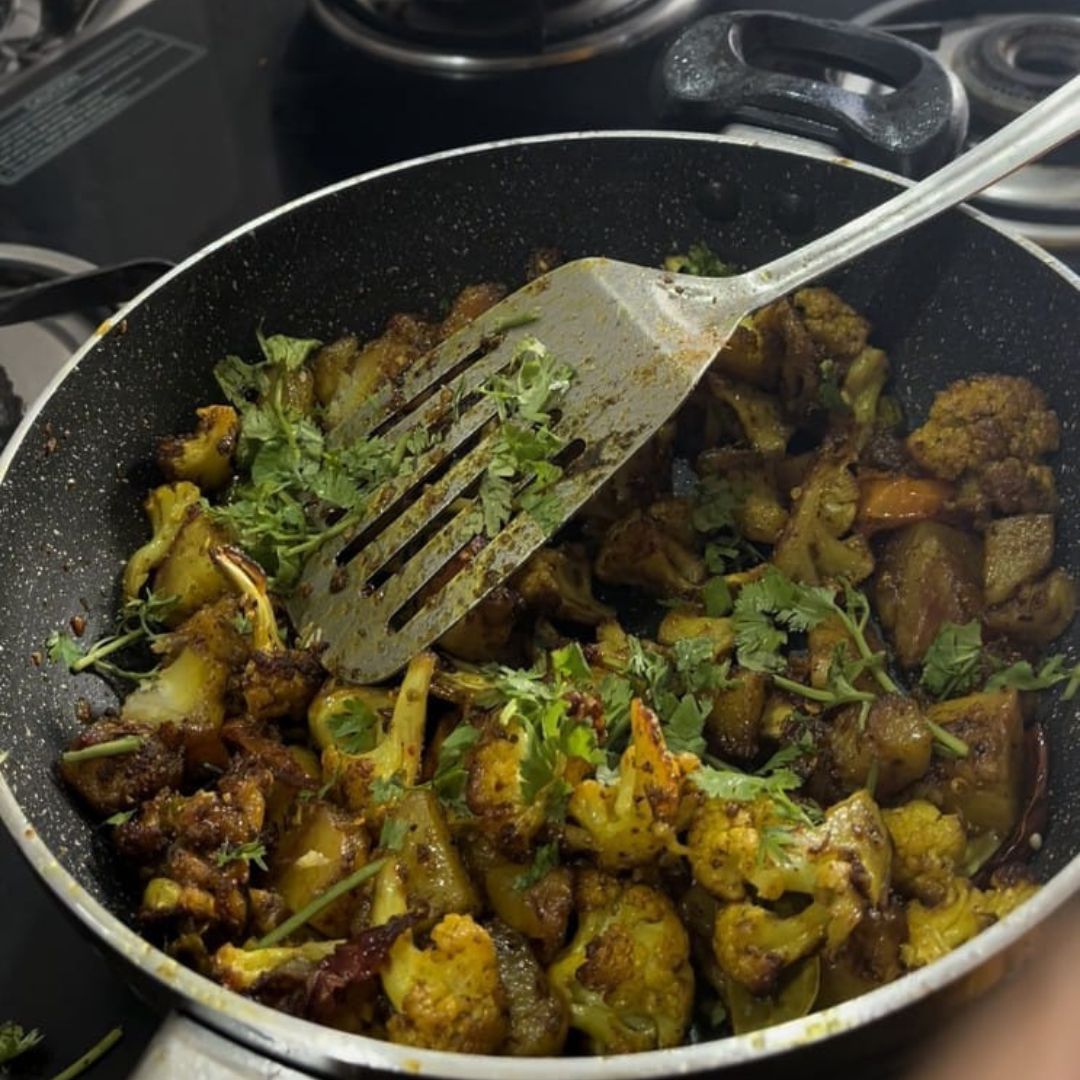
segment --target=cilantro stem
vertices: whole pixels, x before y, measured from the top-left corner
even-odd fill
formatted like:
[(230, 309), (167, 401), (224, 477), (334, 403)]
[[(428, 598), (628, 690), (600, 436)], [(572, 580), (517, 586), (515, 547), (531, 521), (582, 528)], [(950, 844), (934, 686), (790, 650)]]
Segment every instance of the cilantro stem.
[(858, 691), (848, 694), (839, 694), (833, 691), (811, 687), (779, 675), (774, 674), (772, 677), (774, 684), (780, 688), (799, 695), (816, 702), (833, 706), (855, 702), (871, 702), (875, 699), (873, 694), (863, 691)]
[(866, 640), (862, 629), (854, 619), (834, 601), (833, 606), (853, 641), (860, 656), (882, 689), (889, 694), (894, 694), (898, 692), (897, 685), (884, 669), (881, 663), (883, 654), (872, 652)]
[(266, 948), (277, 944), (302, 926), (341, 896), (349, 892), (379, 872), (387, 862), (387, 858), (381, 858), (367, 864), (330, 887), (256, 942), (254, 948)]
[(54, 1077), (54, 1080), (72, 1080), (81, 1075), (107, 1053), (123, 1036), (123, 1027), (117, 1026), (111, 1030), (96, 1044), (83, 1054), (80, 1058)]
[(131, 753), (141, 748), (146, 740), (142, 736), (130, 735), (100, 743), (72, 751), (67, 751), (61, 755), (62, 762), (66, 764), (77, 764), (86, 761)]
[(516, 313), (508, 314), (495, 322), (492, 328), (493, 332), (497, 334), (538, 321), (540, 317), (540, 313), (536, 308)]
[(952, 734), (939, 724), (927, 718), (926, 723), (934, 738), (945, 751), (956, 758), (966, 758), (970, 752), (970, 747), (965, 741)]
[(115, 637), (104, 639), (93, 647), (83, 656), (70, 665), (70, 671), (75, 674), (95, 665), (106, 657), (146, 637), (148, 632), (142, 626)]

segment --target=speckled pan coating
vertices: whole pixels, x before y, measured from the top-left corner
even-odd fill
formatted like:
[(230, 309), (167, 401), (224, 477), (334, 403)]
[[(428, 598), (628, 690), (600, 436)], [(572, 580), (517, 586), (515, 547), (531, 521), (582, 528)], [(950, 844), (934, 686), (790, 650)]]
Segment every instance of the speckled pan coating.
[[(188, 428), (194, 406), (216, 398), (211, 365), (228, 352), (252, 357), (254, 328), (328, 339), (347, 330), (369, 335), (394, 310), (436, 311), (466, 283), (494, 279), (519, 284), (528, 255), (538, 246), (557, 246), (570, 257), (597, 253), (651, 264), (701, 238), (735, 263), (755, 265), (843, 222), (896, 191), (893, 179), (847, 164), (714, 137), (608, 137), (506, 145), (437, 159), (344, 186), (234, 236), (150, 294), (86, 353), (33, 421), (0, 484), (0, 748), (11, 755), (0, 770), (34, 828), (67, 870), (97, 899), (124, 917), (129, 907), (100, 833), (85, 820), (56, 782), (52, 763), (77, 726), (74, 710), (79, 695), (103, 706), (110, 697), (99, 681), (30, 662), (49, 632), (83, 612), (93, 635), (107, 625), (115, 604), (117, 572), (146, 531), (140, 504), (155, 475), (150, 463), (156, 437)], [(914, 418), (923, 413), (933, 392), (956, 377), (982, 370), (1028, 374), (1047, 390), (1064, 423), (1064, 449), (1059, 462), (1063, 509), (1059, 561), (1080, 571), (1080, 474), (1078, 470), (1076, 331), (1080, 324), (1080, 295), (1076, 280), (1060, 267), (967, 213), (955, 212), (862, 261), (836, 281), (842, 293), (875, 324), (874, 341), (889, 351), (900, 396)], [(1051, 741), (1053, 818), (1038, 865), (1044, 877), (1057, 872), (1080, 850), (1080, 750), (1074, 707), (1043, 703)], [(738, 190), (739, 213), (721, 222), (704, 215), (702, 189), (719, 178)], [(801, 238), (779, 227), (795, 193), (814, 223)], [(1075, 649), (1080, 631), (1075, 625), (1063, 645)]]

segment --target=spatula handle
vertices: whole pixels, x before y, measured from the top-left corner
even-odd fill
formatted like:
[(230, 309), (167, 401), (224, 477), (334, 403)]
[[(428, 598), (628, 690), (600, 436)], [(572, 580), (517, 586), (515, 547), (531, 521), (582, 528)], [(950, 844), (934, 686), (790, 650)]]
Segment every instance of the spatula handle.
[(898, 195), (830, 233), (777, 260), (744, 275), (741, 284), (749, 287), (757, 305), (764, 305), (842, 265), (960, 203), (1023, 166), (1044, 155), (1080, 131), (1080, 76), (1076, 76), (1046, 99), (960, 157)]

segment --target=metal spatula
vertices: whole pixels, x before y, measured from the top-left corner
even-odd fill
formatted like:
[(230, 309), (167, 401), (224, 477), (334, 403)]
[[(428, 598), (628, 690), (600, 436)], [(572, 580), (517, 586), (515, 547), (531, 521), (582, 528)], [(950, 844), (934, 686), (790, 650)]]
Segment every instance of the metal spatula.
[(374, 432), (393, 440), (446, 419), (448, 397), (460, 404), (451, 427), (408, 476), (389, 483), (372, 497), (366, 520), (348, 534), (328, 540), (309, 560), (289, 612), (302, 633), (327, 643), (323, 660), (332, 671), (355, 682), (376, 682), (393, 675), (527, 560), (551, 535), (528, 511), (519, 511), (477, 551), (471, 493), (492, 455), (494, 402), (477, 390), (511, 363), (523, 335), (533, 335), (576, 373), (554, 429), (577, 453), (552, 491), (568, 520), (682, 404), (743, 316), (954, 206), (1080, 131), (1080, 76), (1008, 126), (933, 175), (838, 230), (759, 269), (733, 277), (710, 279), (673, 274), (602, 258), (583, 259), (561, 266), (505, 299), (408, 369), (402, 383), (386, 387), (334, 431), (338, 445)]

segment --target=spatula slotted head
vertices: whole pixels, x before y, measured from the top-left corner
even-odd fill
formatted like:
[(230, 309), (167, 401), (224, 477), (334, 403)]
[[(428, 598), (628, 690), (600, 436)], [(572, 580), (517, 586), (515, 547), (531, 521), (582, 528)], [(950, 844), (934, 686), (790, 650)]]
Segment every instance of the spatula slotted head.
[(498, 428), (494, 401), (478, 391), (492, 376), (511, 367), (525, 337), (536, 337), (554, 358), (574, 369), (572, 384), (561, 400), (552, 429), (563, 441), (563, 475), (549, 491), (557, 498), (562, 524), (677, 410), (748, 306), (736, 279), (731, 280), (731, 302), (718, 298), (717, 285), (604, 259), (585, 259), (563, 266), (502, 301), (412, 366), (402, 383), (381, 391), (336, 429), (330, 440), (338, 446), (373, 432), (395, 441), (417, 428), (440, 433), (409, 474), (389, 482), (371, 497), (364, 520), (346, 533), (329, 539), (309, 558), (289, 612), (304, 637), (324, 643), (323, 663), (340, 677), (363, 684), (387, 679), (457, 622), (485, 595), (505, 580), (555, 531), (519, 509), (495, 535), (477, 540), (476, 488), (491, 458)]

